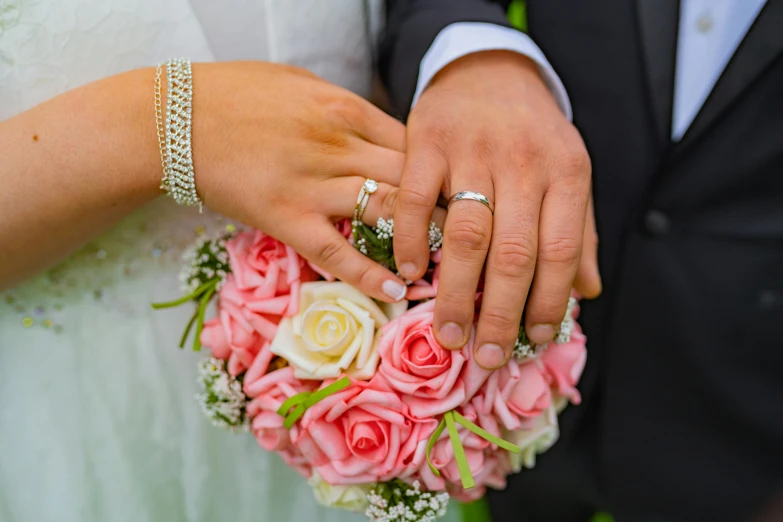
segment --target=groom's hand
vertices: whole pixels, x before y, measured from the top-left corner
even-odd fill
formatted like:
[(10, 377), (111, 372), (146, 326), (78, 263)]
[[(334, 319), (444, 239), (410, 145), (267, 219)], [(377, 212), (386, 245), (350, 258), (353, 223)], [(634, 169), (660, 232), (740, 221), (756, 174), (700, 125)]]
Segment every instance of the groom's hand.
[[(579, 271), (578, 290), (588, 298), (600, 293), (591, 210), (586, 228), (591, 181), (590, 161), (579, 133), (562, 114), (531, 60), (514, 52), (490, 51), (464, 56), (441, 70), (424, 92), (408, 120), (407, 157), (395, 213), (394, 247), (397, 266), (403, 276), (414, 281), (423, 275), (428, 264), (427, 233), (429, 220), (440, 194), (447, 198), (460, 191), (482, 192), (495, 206), (494, 214), (480, 202), (465, 200), (450, 205), (445, 227), (440, 282), (435, 311), (435, 334), (442, 345), (455, 350), (465, 345), (470, 336), (477, 287), (486, 261), (483, 298), (474, 347), (478, 363), (487, 368), (498, 368), (508, 360), (518, 335), (523, 308), (527, 333), (534, 343), (551, 342), (564, 315), (570, 292)], [(591, 238), (582, 260), (585, 233)]]

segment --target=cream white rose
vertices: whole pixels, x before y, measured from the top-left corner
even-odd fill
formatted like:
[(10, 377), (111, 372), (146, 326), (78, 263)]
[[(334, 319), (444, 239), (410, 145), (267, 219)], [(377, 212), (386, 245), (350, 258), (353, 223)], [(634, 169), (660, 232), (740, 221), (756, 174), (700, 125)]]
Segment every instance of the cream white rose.
[(318, 503), (325, 506), (343, 509), (355, 512), (364, 512), (368, 506), (367, 495), (375, 484), (345, 485), (331, 485), (325, 481), (314, 471), (308, 482), (312, 488), (315, 497)]
[(389, 322), (389, 318), (373, 300), (347, 284), (340, 282), (311, 282), (301, 284), (299, 313), (292, 317), (282, 319), (271, 345), (271, 352), (287, 360), (294, 368), (296, 378), (321, 380), (339, 377), (342, 373), (360, 380), (369, 380), (375, 373), (379, 358), (375, 341), (378, 329)]
[(523, 468), (531, 469), (535, 466), (536, 456), (550, 449), (555, 443), (559, 436), (559, 428), (556, 407), (552, 405), (534, 419), (534, 425), (531, 429), (516, 430), (507, 434), (506, 440), (522, 448), (519, 454), (508, 453), (513, 471), (518, 474)]

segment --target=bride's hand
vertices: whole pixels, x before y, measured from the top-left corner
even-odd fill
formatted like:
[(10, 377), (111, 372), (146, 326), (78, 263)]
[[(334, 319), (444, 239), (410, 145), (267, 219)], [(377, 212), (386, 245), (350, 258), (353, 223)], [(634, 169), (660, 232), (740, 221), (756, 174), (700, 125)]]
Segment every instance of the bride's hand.
[(332, 225), (337, 219), (352, 216), (359, 191), (366, 178), (378, 180), (380, 189), (370, 197), (364, 220), (371, 225), (381, 216), (388, 218), (393, 215), (393, 201), (404, 164), (405, 126), (353, 93), (331, 84), (304, 70), (288, 66), (256, 62), (234, 62), (193, 65), (193, 155), (197, 190), (207, 206), (276, 237), (322, 268), (374, 297), (388, 301), (400, 300), (405, 294), (405, 285), (398, 277), (353, 249)]
[[(193, 65), (193, 121), (192, 137), (196, 187), (205, 204), (230, 217), (261, 230), (292, 246), (308, 259), (374, 297), (388, 301), (402, 297), (404, 288), (400, 279), (355, 251), (330, 224), (338, 218), (351, 216), (364, 178), (379, 180), (380, 188), (370, 198), (364, 219), (372, 224), (379, 216), (390, 217), (404, 160), (405, 126), (357, 96), (298, 68), (259, 62), (238, 62)], [(146, 68), (114, 76), (68, 92), (0, 123), (0, 143), (4, 144), (0, 173), (0, 290), (56, 262), (159, 194), (162, 169), (153, 113), (154, 68)]]

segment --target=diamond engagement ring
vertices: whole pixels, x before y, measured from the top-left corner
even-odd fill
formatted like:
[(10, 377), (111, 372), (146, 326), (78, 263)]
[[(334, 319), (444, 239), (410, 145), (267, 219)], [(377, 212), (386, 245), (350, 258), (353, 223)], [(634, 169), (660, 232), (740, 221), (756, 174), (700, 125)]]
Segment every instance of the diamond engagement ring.
[(378, 188), (378, 183), (374, 180), (370, 179), (366, 179), (359, 193), (354, 211), (353, 218), (356, 221), (361, 221), (369, 200), (370, 195), (376, 192)]
[(475, 201), (480, 203), (484, 205), (494, 214), (494, 205), (490, 202), (488, 198), (482, 194), (478, 192), (470, 191), (462, 191), (458, 192), (451, 197), (448, 202), (448, 208), (454, 203), (458, 201), (467, 200)]

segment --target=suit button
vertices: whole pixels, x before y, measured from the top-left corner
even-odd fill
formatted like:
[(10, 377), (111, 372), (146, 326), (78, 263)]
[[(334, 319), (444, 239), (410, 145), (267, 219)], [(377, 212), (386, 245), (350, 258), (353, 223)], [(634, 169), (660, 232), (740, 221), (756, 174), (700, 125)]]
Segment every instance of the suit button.
[(662, 211), (653, 209), (647, 212), (644, 217), (644, 227), (647, 233), (654, 236), (662, 236), (667, 234), (671, 228), (671, 219)]

